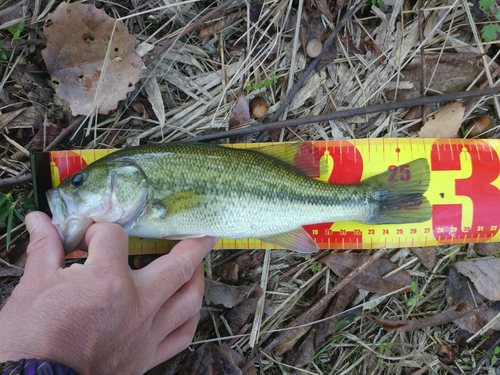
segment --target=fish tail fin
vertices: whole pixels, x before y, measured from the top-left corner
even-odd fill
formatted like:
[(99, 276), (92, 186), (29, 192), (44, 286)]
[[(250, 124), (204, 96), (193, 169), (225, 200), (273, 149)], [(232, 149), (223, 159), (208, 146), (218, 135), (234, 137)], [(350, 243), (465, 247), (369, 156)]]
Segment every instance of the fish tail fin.
[(380, 174), (367, 179), (362, 182), (373, 194), (375, 198), (379, 203), (378, 207), (374, 210), (373, 215), (365, 222), (372, 224), (386, 224), (423, 222), (431, 219), (431, 207), (429, 202), (423, 195), (428, 189), (430, 178), (430, 171), (428, 162), (425, 157), (394, 168)]

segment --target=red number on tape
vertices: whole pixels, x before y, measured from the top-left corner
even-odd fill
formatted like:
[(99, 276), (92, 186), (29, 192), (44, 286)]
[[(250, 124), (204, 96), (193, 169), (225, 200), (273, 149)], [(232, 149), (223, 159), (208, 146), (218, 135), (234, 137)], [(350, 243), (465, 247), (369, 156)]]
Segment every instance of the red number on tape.
[[(468, 240), (472, 241), (491, 238), (498, 232), (498, 226), (500, 222), (500, 190), (491, 184), (498, 178), (500, 171), (500, 161), (497, 153), (485, 141), (477, 140), (475, 145), (463, 144), (460, 140), (452, 141), (437, 140), (432, 146), (431, 155), (431, 171), (458, 171), (462, 169), (461, 162), (461, 153), (464, 152), (466, 157), (471, 162), (472, 172), (469, 177), (455, 180), (455, 192), (457, 196), (467, 196), (472, 202), (472, 212), (465, 213), (462, 204), (435, 204), (432, 209), (434, 237), (439, 241), (446, 242), (453, 240)], [(472, 224), (470, 228), (466, 228), (462, 225), (464, 215), (472, 215)]]

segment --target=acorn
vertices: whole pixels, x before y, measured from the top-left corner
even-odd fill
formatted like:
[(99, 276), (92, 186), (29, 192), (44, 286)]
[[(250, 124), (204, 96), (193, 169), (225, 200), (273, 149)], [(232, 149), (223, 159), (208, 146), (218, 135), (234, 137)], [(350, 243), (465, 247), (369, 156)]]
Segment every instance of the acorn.
[(314, 58), (318, 56), (321, 53), (322, 49), (322, 44), (320, 40), (318, 39), (312, 39), (307, 43), (306, 48), (306, 52), (308, 56)]
[(262, 97), (258, 96), (257, 96), (250, 101), (250, 110), (254, 118), (258, 119), (263, 117), (266, 115), (267, 111), (267, 106), (266, 102)]
[(450, 347), (446, 345), (441, 345), (437, 351), (437, 355), (440, 361), (446, 364), (451, 363), (456, 360), (456, 352)]
[(491, 121), (489, 117), (484, 115), (482, 116), (476, 117), (469, 121), (465, 129), (465, 134), (470, 137), (478, 136), (480, 134), (484, 132), (490, 128), (491, 122)]

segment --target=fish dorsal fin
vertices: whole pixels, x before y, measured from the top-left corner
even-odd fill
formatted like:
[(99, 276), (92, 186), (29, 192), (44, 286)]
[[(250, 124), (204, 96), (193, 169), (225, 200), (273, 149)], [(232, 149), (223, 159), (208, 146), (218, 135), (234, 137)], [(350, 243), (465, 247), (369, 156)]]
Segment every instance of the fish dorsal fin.
[(251, 150), (273, 157), (293, 166), (303, 173), (307, 176), (313, 178), (319, 178), (322, 174), (322, 165), (320, 161), (322, 155), (319, 149), (310, 143), (298, 142), (283, 142), (257, 148), (252, 148)]
[(289, 232), (277, 234), (265, 237), (260, 238), (262, 241), (280, 246), (281, 246), (287, 249), (294, 250), (301, 253), (310, 253), (318, 251), (319, 247), (315, 241), (311, 237), (301, 226), (300, 228), (293, 230)]

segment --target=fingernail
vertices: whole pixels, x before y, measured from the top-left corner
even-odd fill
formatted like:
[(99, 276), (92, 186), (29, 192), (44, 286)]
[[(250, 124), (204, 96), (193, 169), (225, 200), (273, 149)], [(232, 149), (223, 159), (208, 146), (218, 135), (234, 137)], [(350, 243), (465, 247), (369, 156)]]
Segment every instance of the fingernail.
[(31, 213), (27, 215), (25, 219), (25, 224), (28, 231), (31, 234), (38, 224), (38, 220), (37, 216)]

